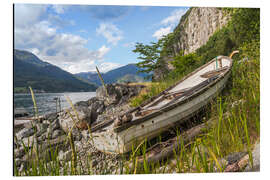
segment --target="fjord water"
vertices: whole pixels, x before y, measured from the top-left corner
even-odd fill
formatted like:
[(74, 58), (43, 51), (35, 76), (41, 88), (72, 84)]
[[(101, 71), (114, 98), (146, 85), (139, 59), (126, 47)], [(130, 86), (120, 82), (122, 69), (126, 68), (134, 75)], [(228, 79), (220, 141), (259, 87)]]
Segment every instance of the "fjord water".
[[(70, 93), (35, 93), (35, 97), (37, 105), (39, 111), (39, 115), (42, 115), (53, 112), (56, 112), (56, 103), (55, 98), (60, 98), (61, 105), (61, 109), (69, 108), (70, 106), (65, 97), (66, 96), (68, 96), (71, 100), (73, 104), (80, 101), (85, 101), (91, 98), (96, 96), (96, 92), (74, 92)], [(28, 94), (14, 94), (14, 104), (15, 108), (25, 108), (32, 116), (33, 114), (33, 103), (32, 98), (30, 93)], [(59, 112), (59, 105), (57, 108)]]

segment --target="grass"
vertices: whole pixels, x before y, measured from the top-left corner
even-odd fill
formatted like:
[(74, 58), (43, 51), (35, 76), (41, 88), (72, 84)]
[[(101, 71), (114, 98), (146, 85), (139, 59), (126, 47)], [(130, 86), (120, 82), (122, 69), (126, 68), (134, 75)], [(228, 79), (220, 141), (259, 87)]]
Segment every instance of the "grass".
[[(147, 163), (145, 156), (147, 147), (149, 146), (147, 141), (142, 142), (139, 147), (133, 149), (129, 156), (122, 156), (115, 168), (121, 174), (144, 174), (167, 173), (175, 172), (179, 173), (196, 172), (223, 172), (225, 168), (221, 161), (221, 159), (234, 152), (248, 151), (249, 157), (249, 161), (253, 166), (252, 151), (254, 143), (259, 140), (260, 132), (260, 72), (259, 45), (257, 41), (241, 46), (240, 55), (233, 61), (232, 75), (226, 90), (215, 99), (208, 108), (207, 119), (216, 117), (214, 122), (211, 128), (207, 129), (195, 139), (187, 144), (181, 143), (178, 149), (175, 150), (171, 159), (165, 159), (156, 163)], [(39, 148), (28, 143), (23, 145), (26, 154), (30, 160), (29, 165), (21, 172), (19, 172), (14, 160), (14, 176), (62, 175), (73, 175), (94, 174), (92, 163), (92, 154), (88, 153), (87, 169), (82, 169), (81, 160), (77, 155), (77, 150), (74, 145), (71, 133), (66, 135), (66, 143), (69, 143), (72, 148), (72, 158), (71, 163), (65, 162), (60, 162), (58, 156), (60, 146), (51, 146), (42, 156)], [(179, 74), (177, 78), (171, 79), (164, 82), (150, 84), (148, 83), (146, 89), (138, 96), (131, 100), (131, 105), (136, 106), (145, 100), (157, 94), (173, 84), (184, 76)], [(109, 169), (105, 165), (99, 174), (112, 174), (113, 170)], [(138, 156), (144, 156), (143, 164), (138, 163)], [(74, 117), (71, 115), (75, 123), (78, 118), (76, 112)], [(239, 63), (239, 61), (247, 57), (249, 61)], [(177, 131), (177, 138), (181, 138), (181, 133)], [(71, 102), (72, 111), (76, 111)], [(35, 106), (34, 94), (32, 92), (33, 101)], [(52, 159), (48, 164), (46, 158)], [(161, 137), (156, 139), (161, 142)], [(50, 144), (49, 138), (46, 143)], [(133, 168), (129, 168), (131, 163)]]

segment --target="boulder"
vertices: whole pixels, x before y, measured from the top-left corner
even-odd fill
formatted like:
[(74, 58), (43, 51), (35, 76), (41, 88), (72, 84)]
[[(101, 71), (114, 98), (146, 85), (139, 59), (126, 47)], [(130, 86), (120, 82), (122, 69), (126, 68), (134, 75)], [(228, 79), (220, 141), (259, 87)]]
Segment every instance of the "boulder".
[(41, 123), (37, 125), (37, 131), (36, 136), (38, 137), (45, 133), (46, 132), (48, 127), (49, 127), (49, 124)]
[(16, 134), (18, 140), (20, 140), (24, 138), (26, 138), (34, 134), (35, 133), (34, 128), (24, 128), (17, 133)]
[(16, 158), (20, 158), (24, 156), (25, 152), (24, 148), (22, 147), (14, 150), (14, 155)]
[[(87, 123), (89, 125), (96, 121), (97, 117), (101, 114), (103, 113), (106, 108), (103, 100), (101, 100), (95, 97), (94, 97), (86, 101), (81, 101), (75, 104), (74, 107), (78, 115), (79, 119), (78, 120), (76, 113), (72, 110), (74, 109), (70, 108), (67, 110), (65, 110), (59, 114), (59, 123), (61, 128), (67, 133), (74, 125), (78, 128), (82, 130), (88, 129)], [(68, 110), (72, 115), (73, 119), (69, 116)]]
[(55, 121), (58, 117), (59, 116), (58, 113), (48, 113), (50, 114), (46, 114), (44, 117), (44, 119), (50, 122), (51, 122)]
[[(90, 110), (87, 108), (82, 109), (80, 108), (76, 108), (76, 111), (78, 115), (79, 119), (78, 119), (76, 114), (71, 108), (67, 110), (65, 110), (59, 114), (59, 124), (62, 130), (66, 132), (67, 134), (71, 129), (72, 127), (76, 125), (77, 122), (82, 121), (91, 122), (90, 117)], [(66, 111), (69, 111), (72, 117), (70, 117), (69, 113)]]
[[(120, 104), (126, 103), (130, 98), (138, 94), (141, 90), (141, 89), (145, 87), (146, 86), (138, 85), (121, 84), (117, 84), (107, 84), (104, 89), (103, 85), (96, 90), (96, 96), (97, 98), (105, 101), (105, 105), (107, 106), (111, 104), (115, 105)], [(107, 89), (107, 94), (106, 92)], [(107, 95), (108, 92), (108, 97)]]
[(63, 135), (63, 131), (61, 130), (54, 130), (52, 133), (52, 137), (50, 138), (54, 139), (62, 135)]
[(58, 152), (58, 157), (59, 161), (65, 161), (63, 162), (70, 161), (72, 157), (72, 152), (73, 151), (69, 150), (65, 152), (64, 153), (61, 149), (59, 153)]
[(248, 164), (246, 168), (245, 167), (245, 172), (259, 172), (260, 170), (260, 142), (256, 142), (256, 143), (252, 152), (253, 164), (253, 168), (250, 162)]
[(52, 132), (53, 131), (59, 129), (60, 127), (59, 119), (56, 119), (56, 120), (52, 122), (51, 127)]
[(29, 137), (27, 137), (22, 139), (22, 143), (23, 142), (25, 146), (30, 148), (37, 145), (37, 140), (35, 136), (33, 135)]
[(97, 117), (104, 112), (105, 108), (106, 108), (104, 102), (105, 101), (99, 100), (96, 98), (95, 97), (95, 101), (91, 102), (91, 103), (88, 108), (90, 111), (90, 116), (91, 122), (92, 124), (95, 120), (96, 122)]

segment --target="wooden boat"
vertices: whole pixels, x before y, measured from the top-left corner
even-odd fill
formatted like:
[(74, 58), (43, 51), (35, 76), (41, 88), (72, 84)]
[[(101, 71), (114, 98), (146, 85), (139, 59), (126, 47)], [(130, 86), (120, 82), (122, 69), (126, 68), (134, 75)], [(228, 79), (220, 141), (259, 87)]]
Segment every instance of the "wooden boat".
[(124, 153), (130, 151), (134, 145), (134, 147), (139, 144), (147, 138), (148, 140), (159, 135), (162, 132), (172, 127), (177, 123), (180, 123), (185, 121), (192, 116), (208, 103), (212, 99), (216, 97), (219, 92), (223, 89), (230, 75), (232, 64), (232, 59), (225, 56), (219, 56), (215, 58), (186, 76), (181, 80), (171, 87), (162, 92), (158, 95), (150, 99), (141, 105), (120, 116), (116, 119), (101, 123), (92, 128), (92, 134), (94, 146), (99, 150), (108, 153)]

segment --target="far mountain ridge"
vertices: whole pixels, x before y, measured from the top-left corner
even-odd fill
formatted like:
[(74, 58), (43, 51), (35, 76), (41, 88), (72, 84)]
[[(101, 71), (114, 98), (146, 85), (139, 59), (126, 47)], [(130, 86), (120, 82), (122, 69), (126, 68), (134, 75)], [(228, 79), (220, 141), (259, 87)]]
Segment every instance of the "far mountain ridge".
[(95, 85), (80, 79), (68, 72), (63, 70), (56, 66), (41, 60), (35, 55), (27, 51), (20, 50), (14, 49), (14, 93), (24, 93), (29, 92), (28, 86), (30, 86), (37, 91), (44, 92), (80, 92), (95, 91), (97, 87)]
[[(138, 73), (139, 69), (140, 70), (136, 65), (135, 63), (131, 63), (109, 71), (105, 73), (101, 73), (101, 75), (104, 80), (105, 84), (107, 84), (119, 82), (137, 82), (146, 81), (145, 78), (149, 75), (146, 73)], [(92, 71), (88, 72), (84, 72), (73, 74), (76, 76), (86, 80), (88, 82), (97, 84), (98, 86), (102, 85), (100, 80), (98, 74)]]

